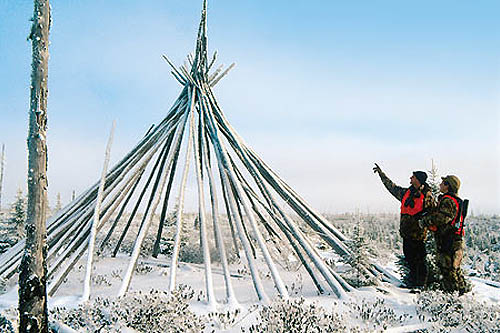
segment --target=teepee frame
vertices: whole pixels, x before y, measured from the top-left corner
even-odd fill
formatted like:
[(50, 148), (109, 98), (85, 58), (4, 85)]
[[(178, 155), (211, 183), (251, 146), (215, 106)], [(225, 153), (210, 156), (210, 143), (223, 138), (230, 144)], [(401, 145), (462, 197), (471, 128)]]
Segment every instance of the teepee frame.
[[(341, 299), (354, 289), (327, 265), (307, 236), (289, 214), (295, 213), (305, 226), (313, 231), (340, 255), (349, 257), (351, 253), (345, 243), (348, 239), (310, 206), (251, 149), (230, 125), (218, 103), (212, 89), (234, 66), (212, 70), (217, 54), (208, 63), (207, 38), (207, 0), (204, 1), (194, 56), (188, 55), (188, 64), (177, 67), (164, 55), (165, 60), (172, 68), (171, 74), (183, 87), (179, 96), (163, 120), (149, 130), (138, 144), (103, 177), (103, 182), (97, 182), (55, 215), (47, 222), (49, 273), (48, 294), (52, 296), (104, 226), (108, 225), (109, 229), (100, 245), (101, 250), (108, 243), (127, 207), (133, 209), (113, 252), (115, 257), (142, 203), (147, 201), (134, 247), (118, 295), (127, 294), (144, 240), (160, 206), (159, 224), (152, 254), (156, 258), (160, 250), (160, 243), (177, 170), (183, 168), (178, 189), (174, 247), (171, 258), (168, 290), (172, 291), (177, 286), (177, 268), (180, 249), (187, 177), (192, 163), (196, 175), (200, 240), (204, 261), (206, 293), (209, 306), (215, 307), (216, 301), (214, 292), (207, 226), (212, 223), (214, 240), (220, 256), (228, 304), (237, 305), (237, 300), (232, 286), (227, 257), (228, 246), (239, 255), (241, 249), (248, 265), (257, 297), (263, 302), (270, 302), (260, 278), (257, 257), (261, 256), (269, 271), (279, 296), (287, 299), (288, 294), (269, 247), (275, 240), (288, 243), (320, 293), (331, 291)], [(0, 257), (0, 277), (9, 278), (16, 272), (25, 242), (21, 241)], [(364, 269), (369, 276), (381, 276), (383, 280), (398, 284), (401, 282), (375, 262)], [(222, 236), (220, 205), (224, 207), (226, 218), (231, 231), (232, 243), (225, 244)], [(209, 197), (211, 211), (207, 212), (206, 201)], [(86, 299), (90, 293), (90, 288), (87, 284), (85, 291)], [(111, 216), (117, 217), (110, 223)]]

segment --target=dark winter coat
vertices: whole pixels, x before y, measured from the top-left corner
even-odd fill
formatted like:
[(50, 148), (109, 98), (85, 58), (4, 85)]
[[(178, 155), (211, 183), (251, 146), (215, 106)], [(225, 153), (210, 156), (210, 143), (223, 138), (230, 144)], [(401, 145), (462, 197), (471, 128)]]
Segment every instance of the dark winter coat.
[[(425, 240), (427, 233), (427, 228), (423, 228), (419, 226), (418, 220), (421, 219), (424, 214), (433, 210), (435, 206), (435, 202), (428, 184), (423, 184), (420, 190), (412, 188), (415, 196), (424, 195), (423, 212), (415, 215), (401, 214), (400, 219), (400, 235), (404, 238), (421, 241)], [(405, 193), (411, 188), (405, 188), (397, 185), (390, 180), (383, 172), (379, 172), (379, 175), (384, 185), (387, 189), (397, 200), (401, 202)]]

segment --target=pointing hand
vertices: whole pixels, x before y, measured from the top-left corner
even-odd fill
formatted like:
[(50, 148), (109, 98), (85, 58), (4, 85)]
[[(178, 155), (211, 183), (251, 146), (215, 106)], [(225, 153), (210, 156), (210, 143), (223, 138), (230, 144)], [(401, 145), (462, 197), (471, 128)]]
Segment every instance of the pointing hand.
[(377, 163), (373, 163), (375, 164), (375, 167), (373, 167), (373, 172), (376, 173), (381, 173), (382, 171), (378, 164)]

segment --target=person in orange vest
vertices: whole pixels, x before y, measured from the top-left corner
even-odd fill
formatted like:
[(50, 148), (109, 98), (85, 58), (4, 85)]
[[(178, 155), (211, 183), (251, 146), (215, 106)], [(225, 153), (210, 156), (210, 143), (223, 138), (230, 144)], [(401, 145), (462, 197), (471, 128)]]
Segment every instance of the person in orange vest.
[(427, 284), (428, 271), (426, 263), (426, 254), (425, 241), (427, 234), (427, 228), (419, 226), (419, 221), (423, 215), (431, 211), (435, 208), (435, 202), (430, 187), (426, 182), (427, 178), (427, 174), (423, 171), (414, 171), (410, 178), (410, 187), (402, 187), (397, 185), (389, 179), (376, 162), (373, 171), (379, 175), (383, 184), (387, 189), (401, 204), (400, 226), (399, 231), (403, 241), (403, 252), (405, 260), (408, 264), (409, 272), (406, 283), (407, 287), (423, 287)]
[(449, 175), (441, 179), (440, 190), (441, 194), (438, 199), (438, 205), (436, 210), (423, 218), (420, 222), (422, 227), (427, 227), (434, 232), (434, 236), (436, 244), (437, 259), (437, 265), (441, 274), (441, 287), (444, 291), (451, 292), (458, 291), (460, 295), (470, 291), (471, 289), (470, 283), (466, 280), (460, 267), (464, 251), (464, 219), (466, 214), (468, 202), (464, 202), (458, 195), (458, 191), (460, 187), (461, 183), (458, 177), (453, 175)]

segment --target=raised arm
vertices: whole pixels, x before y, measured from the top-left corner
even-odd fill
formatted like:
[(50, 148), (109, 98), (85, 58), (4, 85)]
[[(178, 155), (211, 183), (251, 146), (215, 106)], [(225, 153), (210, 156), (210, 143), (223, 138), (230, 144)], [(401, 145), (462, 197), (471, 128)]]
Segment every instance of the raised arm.
[(382, 182), (389, 192), (399, 201), (401, 201), (407, 189), (397, 185), (388, 178), (378, 165), (378, 164), (375, 163), (375, 167), (373, 169), (374, 173), (378, 173), (380, 177)]

